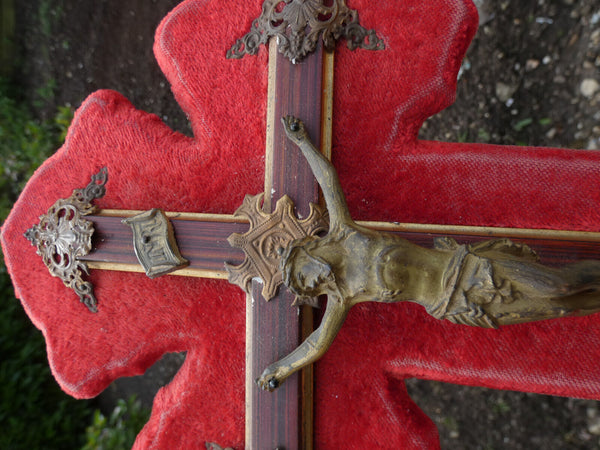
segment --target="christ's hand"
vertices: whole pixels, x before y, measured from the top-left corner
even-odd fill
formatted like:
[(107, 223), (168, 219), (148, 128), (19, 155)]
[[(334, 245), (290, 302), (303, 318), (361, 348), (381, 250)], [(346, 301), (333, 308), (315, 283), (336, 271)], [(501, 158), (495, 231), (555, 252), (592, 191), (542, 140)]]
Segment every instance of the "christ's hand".
[(273, 391), (278, 388), (281, 383), (287, 376), (284, 369), (276, 363), (267, 367), (263, 372), (259, 379), (256, 380), (256, 382), (261, 389), (269, 391)]

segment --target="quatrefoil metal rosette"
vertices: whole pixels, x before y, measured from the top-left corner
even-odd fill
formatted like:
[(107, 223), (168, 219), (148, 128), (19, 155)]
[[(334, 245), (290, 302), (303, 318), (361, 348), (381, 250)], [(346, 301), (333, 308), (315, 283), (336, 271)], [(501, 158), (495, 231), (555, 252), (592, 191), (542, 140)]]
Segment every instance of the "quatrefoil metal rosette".
[(91, 283), (83, 280), (83, 273), (88, 274), (88, 269), (85, 263), (78, 259), (90, 253), (92, 246), (91, 239), (94, 232), (93, 223), (82, 217), (95, 213), (97, 209), (92, 203), (93, 200), (103, 197), (105, 193), (105, 185), (108, 179), (107, 169), (103, 168), (96, 174), (92, 176), (91, 181), (85, 189), (76, 189), (68, 199), (60, 199), (51, 206), (46, 214), (40, 216), (40, 223), (25, 231), (25, 236), (37, 249), (37, 254), (41, 256), (51, 275), (60, 278), (66, 286), (74, 290), (91, 312), (97, 312), (97, 303)]
[(268, 301), (275, 296), (278, 288), (284, 281), (279, 267), (282, 253), (285, 248), (295, 240), (322, 232), (327, 231), (329, 223), (327, 211), (323, 208), (311, 203), (309, 216), (303, 220), (298, 219), (294, 213), (294, 204), (290, 197), (285, 195), (277, 202), (276, 207), (272, 214), (265, 213), (261, 207), (264, 194), (252, 196), (248, 195), (233, 216), (247, 218), (250, 223), (250, 230), (244, 234), (234, 233), (227, 239), (231, 246), (242, 249), (247, 257), (240, 266), (234, 266), (226, 263), (226, 268), (229, 274), (229, 282), (237, 285), (246, 292), (250, 293), (252, 279), (257, 277), (263, 280), (262, 296)]

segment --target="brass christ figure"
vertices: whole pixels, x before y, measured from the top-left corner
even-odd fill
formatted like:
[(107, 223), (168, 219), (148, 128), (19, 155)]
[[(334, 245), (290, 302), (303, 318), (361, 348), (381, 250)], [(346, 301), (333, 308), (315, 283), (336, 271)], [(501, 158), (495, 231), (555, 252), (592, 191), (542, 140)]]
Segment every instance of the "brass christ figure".
[(351, 307), (359, 303), (372, 301), (387, 303), (409, 301), (421, 304), (432, 316), (459, 324), (491, 328), (506, 325), (560, 317), (591, 314), (600, 311), (600, 261), (583, 261), (561, 268), (551, 268), (538, 263), (536, 253), (526, 245), (515, 243), (507, 239), (498, 239), (471, 245), (459, 245), (453, 238), (437, 238), (433, 249), (424, 248), (392, 234), (374, 231), (359, 225), (352, 220), (334, 167), (313, 145), (302, 122), (291, 116), (281, 119), (287, 135), (302, 151), (322, 189), (330, 217), (329, 232), (323, 237), (311, 236), (295, 241), (285, 249), (280, 263), (285, 285), (301, 299), (327, 294), (327, 307), (320, 326), (297, 348), (288, 355), (267, 367), (257, 381), (263, 389), (274, 390), (290, 375), (324, 355), (340, 329)]

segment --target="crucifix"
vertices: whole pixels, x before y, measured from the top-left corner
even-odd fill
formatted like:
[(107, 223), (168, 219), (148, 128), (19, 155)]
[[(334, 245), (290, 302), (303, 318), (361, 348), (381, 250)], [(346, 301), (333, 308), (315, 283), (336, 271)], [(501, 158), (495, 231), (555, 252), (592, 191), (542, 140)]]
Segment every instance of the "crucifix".
[[(258, 256), (266, 270), (230, 267), (229, 279), (247, 290), (246, 444), (251, 448), (312, 448), (312, 374), (310, 368), (274, 394), (265, 395), (254, 382), (266, 366), (280, 355), (293, 350), (312, 330), (312, 310), (305, 307), (302, 317), (292, 305), (294, 296), (279, 287), (281, 276), (277, 274), (277, 257), (269, 256), (268, 246), (285, 245), (292, 238), (298, 238), (327, 229), (321, 211), (315, 219), (309, 202), (318, 202), (318, 188), (308, 164), (287, 139), (278, 119), (284, 114), (302, 115), (311, 127), (315, 139), (323, 142), (323, 150), (330, 155), (333, 85), (333, 50), (337, 39), (345, 37), (349, 48), (384, 49), (383, 41), (360, 25), (357, 13), (338, 0), (330, 4), (318, 2), (264, 2), (262, 15), (254, 21), (250, 32), (236, 43), (227, 54), (228, 59), (258, 52), (257, 43), (267, 44), (270, 37), (267, 148), (264, 194), (259, 197), (256, 209), (245, 208), (245, 214), (275, 210), (275, 203), (285, 195), (277, 210), (291, 197), (296, 205), (296, 212), (291, 214), (291, 204), (280, 214), (293, 221), (293, 215), (308, 217), (306, 226), (290, 227), (289, 222), (270, 220), (277, 229), (275, 234), (268, 233), (260, 225), (261, 235), (239, 238), (261, 246)], [(171, 214), (182, 253), (192, 259), (191, 264), (181, 258), (173, 235), (158, 242), (165, 231), (157, 225), (155, 217), (169, 219), (154, 211), (146, 212), (103, 211), (101, 216), (91, 218), (96, 230), (95, 251), (90, 254), (64, 255), (60, 262), (87, 261), (86, 268), (73, 267), (73, 271), (92, 269), (140, 270), (148, 260), (145, 270), (148, 275), (158, 272), (168, 259), (164, 253), (177, 253), (169, 271), (177, 270), (177, 275), (224, 278), (224, 262), (235, 263), (239, 253), (223, 247), (223, 238), (244, 229), (244, 222), (233, 217)], [(62, 227), (62, 207), (58, 205), (49, 218), (27, 236), (36, 243), (49, 242), (43, 231)], [(90, 284), (76, 277), (78, 281), (70, 282), (92, 313), (98, 310)], [(120, 223), (141, 224), (139, 229), (134, 228), (134, 253), (130, 247), (132, 240)], [(90, 182), (89, 189), (107, 183), (105, 172)], [(65, 270), (53, 263), (57, 255), (45, 256), (56, 274)], [(56, 239), (43, 249), (56, 249)], [(124, 250), (119, 249), (124, 237), (128, 244)], [(151, 256), (159, 248), (157, 262)], [(159, 228), (157, 238), (151, 235)]]
[[(224, 241), (226, 236), (230, 234), (229, 232), (224, 235), (222, 239), (218, 239), (215, 233), (214, 228), (218, 228), (222, 230), (228, 226), (233, 227), (228, 231), (240, 233), (244, 231), (247, 227), (244, 222), (232, 217), (215, 216), (211, 217), (199, 217), (185, 216), (180, 214), (176, 214), (177, 217), (171, 217), (176, 233), (182, 255), (188, 259), (190, 264), (187, 268), (180, 272), (180, 274), (188, 273), (189, 274), (196, 269), (200, 274), (203, 270), (206, 276), (212, 269), (214, 277), (225, 277), (221, 264), (225, 260), (238, 263), (242, 262), (239, 252), (237, 254), (237, 258), (232, 258), (230, 253), (225, 259), (222, 255), (215, 256), (214, 260), (218, 262), (218, 266), (217, 270), (204, 267), (203, 268), (201, 263), (199, 269), (194, 260), (190, 255), (190, 252), (185, 249), (185, 243), (187, 240), (183, 231), (186, 226), (190, 227), (190, 224), (209, 224), (207, 225), (201, 225), (208, 227), (205, 234), (209, 249), (216, 247), (221, 249), (223, 248), (218, 246)], [(254, 431), (251, 427), (259, 427), (261, 424), (266, 422), (265, 428), (275, 428), (269, 424), (270, 420), (282, 421), (282, 417), (286, 422), (285, 427), (277, 429), (275, 438), (271, 437), (268, 433), (263, 430), (259, 433), (258, 430), (256, 434), (260, 434), (259, 438), (263, 438), (269, 440), (267, 445), (271, 445), (275, 446), (280, 445), (284, 445), (288, 448), (293, 448), (293, 443), (296, 439), (295, 437), (298, 426), (298, 420), (294, 419), (292, 413), (285, 411), (279, 410), (275, 412), (271, 409), (267, 413), (261, 412), (257, 413), (258, 417), (251, 419), (249, 428), (253, 431), (249, 433), (254, 436)], [(247, 379), (248, 391), (253, 393), (250, 395), (256, 395), (256, 397), (249, 400), (248, 405), (249, 403), (251, 409), (258, 404), (262, 407), (267, 400), (262, 399), (277, 399), (276, 395), (284, 395), (280, 398), (291, 398), (291, 402), (285, 404), (294, 404), (297, 400), (297, 394), (298, 384), (296, 384), (291, 380), (287, 380), (285, 384), (281, 386), (275, 394), (263, 393), (259, 392), (254, 386), (253, 381), (260, 373), (264, 367), (260, 367), (258, 374), (251, 371)], [(249, 299), (248, 310), (258, 309), (262, 305), (268, 305), (267, 309), (279, 308), (283, 309), (285, 314), (295, 316), (290, 319), (294, 322), (297, 321), (296, 317), (296, 313), (293, 308), (289, 308), (289, 304), (291, 303), (291, 298), (288, 297), (287, 302), (277, 302), (276, 304), (274, 300), (268, 303), (259, 300), (259, 284), (255, 283), (251, 288), (253, 290), (253, 294)], [(276, 113), (275, 115), (272, 110), (269, 114), (269, 125), (274, 134), (276, 132), (275, 125), (279, 119), (277, 115), (281, 116), (290, 113), (294, 113), (299, 116), (301, 116), (307, 123), (310, 130), (319, 130), (321, 127), (321, 119), (319, 118), (315, 119), (315, 124), (311, 123), (310, 113), (303, 114), (303, 111), (298, 112), (287, 110), (289, 111)], [(551, 246), (561, 247), (560, 243), (556, 244), (552, 237), (557, 237), (561, 239), (587, 240), (593, 241), (594, 237), (593, 235), (587, 235), (563, 233), (555, 234), (550, 233), (543, 236), (535, 232), (529, 236), (539, 241), (540, 240), (549, 241)], [(468, 230), (464, 229), (454, 230), (454, 233), (449, 228), (439, 227), (434, 230), (430, 228), (421, 228), (421, 230), (426, 230), (428, 234), (434, 231), (443, 234), (471, 234), (488, 235), (493, 231), (487, 229)], [(290, 70), (290, 74), (283, 77), (294, 80), (294, 73), (302, 70), (308, 66), (310, 66), (309, 56), (302, 64), (298, 60), (296, 66), (292, 65), (288, 62), (285, 62), (284, 69), (276, 69), (275, 73), (279, 74), (281, 70)], [(122, 225), (118, 219), (110, 218), (98, 218), (93, 220), (99, 231), (99, 236), (102, 236), (101, 230), (102, 226), (116, 226), (115, 230), (123, 230)], [(297, 149), (289, 145), (283, 135), (280, 127), (278, 132), (280, 136), (278, 145), (274, 145), (277, 149), (281, 149), (285, 148), (292, 151)], [(279, 349), (272, 351), (273, 355), (267, 356), (263, 355), (266, 363), (270, 363), (281, 356), (282, 354), (290, 351), (290, 349), (283, 350)], [(322, 87), (318, 87), (320, 82), (316, 82), (316, 84), (312, 86), (313, 90), (316, 86), (317, 95), (313, 96), (306, 96), (299, 94), (303, 101), (306, 98), (321, 98), (319, 94)], [(265, 189), (267, 196), (273, 190), (277, 195), (284, 193), (283, 189), (278, 189), (276, 184), (272, 183), (270, 188)], [(281, 443), (279, 440), (280, 433), (289, 434), (292, 436), (291, 441), (292, 443)], [(133, 254), (132, 248), (128, 253), (129, 263), (127, 261), (121, 264), (126, 264), (132, 263), (139, 266)], [(393, 224), (380, 223), (372, 225), (375, 227), (394, 229), (395, 225)], [(268, 346), (285, 342), (285, 339), (281, 339), (279, 335), (277, 341), (271, 340), (266, 344)], [(100, 258), (100, 244), (98, 250), (95, 254), (84, 258), (89, 259)], [(277, 51), (273, 49), (269, 61), (272, 63), (280, 60), (273, 54)], [(105, 236), (119, 234), (118, 232), (109, 228), (104, 228), (110, 230), (104, 234), (107, 235)], [(204, 249), (199, 252), (201, 256), (208, 254), (214, 255), (211, 250), (207, 251)], [(294, 328), (298, 329), (296, 324), (291, 327), (285, 327), (287, 331), (291, 331), (293, 335), (295, 332)], [(296, 337), (292, 339), (292, 348), (299, 344), (297, 334)], [(264, 365), (265, 362), (259, 363), (251, 362), (247, 366), (252, 367), (254, 365)], [(536, 247), (542, 255), (549, 254), (538, 246)], [(317, 74), (318, 79), (321, 70), (317, 68), (316, 70), (313, 68), (312, 72)], [(286, 96), (281, 94), (276, 94), (272, 97), (278, 99)], [(253, 354), (255, 355), (259, 352), (253, 347), (249, 354)], [(305, 217), (308, 215), (308, 211), (304, 210), (304, 213), (301, 209), (300, 214)], [(189, 234), (194, 235), (199, 234), (199, 230), (195, 229)], [(515, 233), (513, 234), (527, 233), (508, 230), (508, 234)], [(275, 400), (276, 406), (280, 407), (283, 402)], [(320, 133), (316, 132), (316, 136), (312, 136), (313, 140), (317, 140)], [(261, 319), (268, 317), (264, 315), (265, 314), (269, 314), (269, 312), (259, 315)], [(113, 213), (104, 213), (106, 214), (115, 216), (119, 216), (119, 213)], [(422, 236), (421, 239), (430, 240), (430, 236)], [(292, 90), (292, 102), (293, 104), (293, 99), (296, 94), (294, 90)], [(316, 194), (316, 189), (313, 182), (312, 192)], [(289, 389), (286, 397), (285, 394), (278, 394), (281, 392), (286, 392), (285, 389)], [(102, 300), (100, 300), (100, 313), (102, 313)], [(299, 185), (304, 186), (309, 183), (300, 182)], [(402, 229), (406, 232), (406, 227), (403, 229), (402, 226), (397, 226), (398, 229)], [(586, 248), (593, 248), (594, 244), (589, 244)], [(93, 263), (88, 263), (90, 268), (94, 268)], [(109, 245), (110, 241), (106, 239), (105, 244)], [(310, 172), (306, 172), (308, 178), (310, 178)], [(112, 175), (109, 176), (111, 180), (116, 176)], [(268, 332), (267, 335), (273, 335), (273, 332)], [(285, 192), (291, 192), (291, 190), (286, 189)], [(267, 141), (269, 141), (269, 135), (267, 135)], [(300, 206), (298, 200), (296, 200), (298, 206)], [(231, 224), (229, 225), (223, 224), (224, 222)], [(130, 237), (127, 242), (131, 242)], [(259, 439), (254, 437), (253, 437), (250, 439)], [(266, 172), (268, 178), (268, 169)], [(277, 322), (278, 318), (273, 320)], [(323, 108), (315, 108), (319, 110)], [(316, 115), (320, 115), (319, 111)], [(277, 140), (277, 138), (273, 138), (273, 140)], [(296, 411), (295, 407), (292, 411)], [(218, 223), (218, 226), (213, 225)], [(125, 266), (120, 267), (125, 269)], [(276, 156), (274, 160), (278, 159)], [(103, 237), (99, 239), (102, 241)], [(296, 431), (293, 430), (295, 426)], [(297, 92), (301, 92), (299, 89)], [(211, 229), (210, 226), (214, 227)], [(197, 225), (192, 225), (193, 227)]]

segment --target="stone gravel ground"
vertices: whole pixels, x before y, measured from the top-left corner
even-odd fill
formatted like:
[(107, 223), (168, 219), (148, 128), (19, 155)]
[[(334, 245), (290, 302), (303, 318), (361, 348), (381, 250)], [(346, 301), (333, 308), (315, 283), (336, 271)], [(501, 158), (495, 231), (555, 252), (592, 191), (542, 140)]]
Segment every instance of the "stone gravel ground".
[[(479, 0), (481, 26), (464, 62), (458, 86), (457, 101), (453, 106), (427, 121), (421, 132), (421, 138), (450, 141), (565, 147), (600, 150), (600, 0), (548, 0), (526, 1)], [(175, 129), (190, 134), (187, 120), (172, 97), (169, 86), (154, 60), (152, 50), (154, 30), (162, 17), (177, 4), (179, 0), (102, 0), (88, 1), (64, 0), (33, 0), (19, 3), (17, 14), (17, 35), (21, 37), (18, 54), (25, 68), (18, 76), (26, 89), (28, 99), (42, 116), (51, 116), (58, 105), (69, 104), (76, 108), (90, 92), (100, 88), (116, 89), (128, 97), (136, 107), (157, 114)], [(600, 449), (600, 414), (598, 402), (450, 385), (419, 380), (408, 380), (407, 385), (412, 397), (438, 425), (443, 449)], [(171, 355), (150, 370), (147, 376), (126, 380), (111, 387), (100, 401), (109, 406), (114, 396), (124, 396), (135, 390), (149, 406), (155, 390), (171, 378), (183, 360), (184, 355)]]

